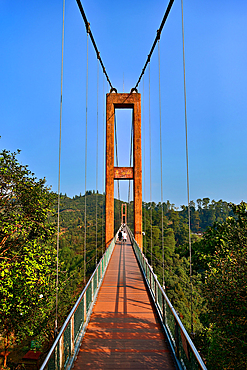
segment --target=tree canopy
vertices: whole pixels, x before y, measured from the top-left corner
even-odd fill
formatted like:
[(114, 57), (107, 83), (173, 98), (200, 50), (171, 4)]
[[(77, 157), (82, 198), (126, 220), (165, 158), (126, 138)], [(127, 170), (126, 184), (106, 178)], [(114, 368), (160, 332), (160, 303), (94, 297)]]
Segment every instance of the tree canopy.
[(243, 202), (239, 205), (230, 204), (235, 216), (236, 217), (229, 217), (222, 223), (216, 223), (206, 231), (202, 240), (196, 244), (196, 253), (195, 264), (204, 274), (203, 294), (206, 300), (208, 309), (203, 321), (205, 326), (206, 334), (205, 352), (207, 357), (209, 369), (246, 369), (247, 337), (247, 224), (247, 204)]
[(53, 301), (54, 292), (55, 272), (54, 264), (56, 260), (54, 248), (51, 243), (54, 233), (54, 226), (48, 221), (52, 214), (53, 204), (53, 196), (45, 184), (45, 179), (38, 180), (28, 168), (18, 163), (16, 157), (19, 152), (13, 154), (5, 150), (0, 153), (0, 281), (0, 326), (1, 334), (4, 339), (5, 357), (4, 366), (6, 366), (7, 352), (12, 341), (17, 342), (27, 337), (38, 333), (45, 324), (49, 312)]

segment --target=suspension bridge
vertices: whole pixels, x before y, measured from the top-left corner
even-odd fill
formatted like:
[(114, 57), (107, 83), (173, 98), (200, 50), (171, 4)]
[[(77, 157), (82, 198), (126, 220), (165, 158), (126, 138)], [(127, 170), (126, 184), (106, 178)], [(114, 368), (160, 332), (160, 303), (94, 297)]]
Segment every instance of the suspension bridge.
[[(58, 328), (57, 317), (55, 323), (56, 339), (40, 369), (69, 369), (73, 367), (77, 370), (86, 368), (95, 369), (207, 369), (202, 359), (165, 292), (164, 282), (161, 284), (143, 252), (142, 205), (142, 169), (141, 118), (142, 112), (141, 95), (138, 91), (138, 87), (148, 67), (154, 50), (159, 43), (161, 34), (172, 7), (174, 0), (170, 0), (147, 59), (136, 84), (129, 93), (119, 93), (113, 86), (107, 73), (80, 0), (76, 0), (86, 27), (87, 37), (87, 55), (89, 37), (96, 52), (96, 56), (110, 87), (110, 91), (106, 96), (106, 133), (105, 212), (105, 251), (88, 281), (86, 281), (86, 229), (85, 227), (84, 270), (84, 289), (61, 328)], [(132, 109), (132, 117), (130, 163), (129, 167), (119, 167), (118, 162), (116, 132), (116, 109)], [(128, 180), (133, 182), (134, 206), (134, 230), (129, 229), (126, 209), (126, 205), (122, 205), (122, 223), (114, 236), (114, 181), (118, 182), (118, 193), (120, 180)], [(189, 234), (189, 247), (191, 257), (188, 156), (185, 78), (184, 77), (187, 177)], [(60, 125), (59, 174), (60, 174), (62, 105), (63, 52), (62, 53), (61, 93)], [(59, 175), (58, 198), (58, 230), (57, 245), (59, 250), (60, 175)], [(123, 229), (127, 234), (127, 241), (121, 240), (118, 232)], [(87, 168), (85, 164), (85, 190), (87, 186)], [(163, 186), (161, 181), (161, 203), (163, 203)], [(161, 147), (161, 178), (162, 180), (162, 145)], [(86, 224), (86, 193), (85, 195), (85, 226)], [(163, 239), (163, 208), (162, 210), (162, 237)], [(87, 141), (85, 147), (85, 158), (87, 158)], [(164, 247), (162, 239), (162, 251), (164, 260)], [(85, 135), (87, 138), (87, 114)], [(151, 228), (151, 249), (152, 247), (152, 226)], [(57, 293), (59, 279), (57, 275)], [(87, 90), (86, 111), (88, 95)], [(86, 84), (88, 89), (88, 78)]]

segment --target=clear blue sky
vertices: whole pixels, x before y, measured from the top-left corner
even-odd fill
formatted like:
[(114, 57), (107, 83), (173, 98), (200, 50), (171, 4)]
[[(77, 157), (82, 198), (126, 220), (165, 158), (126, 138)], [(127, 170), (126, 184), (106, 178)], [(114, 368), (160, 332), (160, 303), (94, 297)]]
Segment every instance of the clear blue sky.
[[(243, 200), (247, 201), (247, 88), (247, 39), (246, 35), (247, 1), (207, 0), (202, 1), (184, 0), (185, 45), (190, 179), (190, 198), (194, 200), (204, 197), (217, 200), (221, 199), (237, 203)], [(25, 164), (39, 177), (46, 177), (48, 184), (57, 192), (61, 56), (62, 16), (62, 0), (26, 0), (18, 1), (0, 0), (0, 40), (1, 44), (0, 73), (1, 88), (0, 93), (0, 148), (12, 150), (21, 149), (20, 161)], [(128, 92), (135, 85), (143, 67), (168, 3), (160, 0), (112, 1), (91, 0), (82, 2), (94, 36), (113, 86), (120, 92)], [(179, 206), (187, 203), (183, 87), (181, 8), (180, 0), (176, 0), (163, 31), (160, 43), (163, 153), (163, 198)], [(62, 134), (61, 191), (69, 196), (84, 193), (85, 149), (86, 35), (84, 24), (75, 0), (66, 0)], [(90, 42), (89, 49), (88, 155), (87, 189), (96, 189), (96, 184), (97, 61)], [(158, 50), (156, 49), (151, 60), (152, 188), (152, 199), (157, 203), (160, 199), (159, 106), (158, 83)], [(119, 155), (120, 165), (128, 165), (130, 140), (130, 113), (117, 113)], [(98, 190), (103, 191), (103, 125), (105, 94), (110, 90), (99, 69), (99, 159)], [(143, 99), (145, 134), (145, 189), (146, 201), (150, 201), (149, 182), (150, 165), (149, 158), (148, 74), (146, 72)], [(121, 181), (121, 198), (127, 200), (127, 187)], [(143, 95), (143, 80), (138, 89)]]

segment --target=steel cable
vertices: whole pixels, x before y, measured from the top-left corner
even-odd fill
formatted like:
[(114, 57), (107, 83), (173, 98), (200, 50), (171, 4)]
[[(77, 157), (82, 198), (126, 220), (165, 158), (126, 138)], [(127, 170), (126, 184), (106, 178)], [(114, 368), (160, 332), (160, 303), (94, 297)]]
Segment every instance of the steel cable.
[(157, 34), (153, 44), (150, 52), (148, 55), (146, 62), (139, 78), (134, 88), (135, 89), (137, 89), (142, 77), (144, 74), (147, 66), (151, 59), (152, 54), (159, 39), (160, 39), (161, 33), (165, 24), (174, 1), (175, 0), (170, 0), (165, 13), (162, 20), (160, 27), (157, 31)]
[(55, 335), (57, 335), (58, 331), (58, 296), (59, 274), (59, 245), (60, 223), (60, 192), (61, 170), (61, 136), (62, 114), (62, 106), (63, 84), (63, 70), (64, 48), (64, 36), (65, 14), (65, 0), (63, 2), (63, 15), (62, 36), (62, 44), (61, 77), (61, 84), (60, 105), (60, 119), (59, 140), (59, 166), (58, 173), (59, 171), (58, 178), (58, 206), (57, 227), (57, 254), (56, 275), (56, 303), (55, 324)]
[(185, 57), (184, 36), (184, 27), (183, 4), (183, 0), (181, 0), (181, 5), (182, 27), (182, 31), (183, 53), (183, 65), (184, 87), (184, 103), (185, 123), (186, 145), (186, 158), (187, 180), (187, 187), (188, 209), (188, 219), (189, 235), (189, 239), (190, 271), (191, 293), (191, 333), (193, 333), (193, 299), (192, 292), (193, 294), (192, 273), (192, 260), (191, 239), (191, 226), (190, 205), (190, 197), (189, 176), (189, 164), (188, 143), (188, 135), (187, 114), (187, 109), (186, 88), (185, 63)]
[[(116, 115), (114, 115), (114, 122), (115, 138), (115, 147), (116, 163), (117, 168), (119, 164), (118, 161), (118, 152), (117, 137), (117, 132), (116, 119)], [(120, 195), (119, 180), (117, 180), (118, 186), (118, 198), (120, 201)]]
[(87, 215), (87, 208), (86, 197), (87, 177), (87, 132), (88, 106), (88, 32), (87, 35), (87, 60), (86, 79), (86, 116), (85, 135), (85, 200), (84, 219), (84, 285), (86, 285), (86, 239), (87, 233), (86, 234)]
[[(130, 168), (132, 165), (132, 161), (133, 145), (133, 119), (134, 121), (133, 112), (132, 113), (132, 119), (131, 134), (130, 152)], [(130, 181), (132, 180), (129, 180), (129, 184), (128, 197), (128, 202), (130, 205)]]
[(86, 29), (87, 35), (88, 33), (90, 37), (96, 53), (97, 57), (98, 58), (102, 68), (103, 72), (104, 73), (111, 88), (112, 90), (113, 88), (113, 87), (110, 80), (108, 76), (104, 65), (102, 60), (100, 56), (100, 52), (99, 52), (90, 27), (90, 23), (88, 21), (82, 5), (80, 1), (81, 0), (76, 0), (78, 6), (84, 21)]
[(161, 200), (162, 220), (162, 249), (163, 269), (163, 278), (162, 282), (164, 287), (164, 224), (163, 205), (163, 174), (162, 155), (162, 125), (161, 106), (161, 88), (160, 79), (161, 81), (160, 74), (160, 43), (158, 40), (158, 55), (159, 75), (159, 108), (160, 128), (160, 162), (161, 182)]
[[(116, 163), (117, 168), (119, 164), (118, 161), (118, 153), (117, 138), (117, 134), (116, 117), (116, 113), (114, 116), (114, 123), (115, 139), (115, 147)], [(120, 202), (120, 189), (119, 180), (117, 180), (118, 192), (118, 201)], [(121, 210), (120, 203), (119, 204), (119, 226), (121, 222)]]
[(97, 214), (98, 210), (97, 209), (98, 203), (97, 205), (98, 199), (98, 107), (99, 89), (99, 62), (98, 60), (97, 67), (97, 129), (96, 150), (96, 251), (95, 262), (97, 267), (97, 243), (98, 245), (97, 234), (98, 231), (97, 226), (97, 221), (98, 223)]
[(103, 254), (104, 236), (104, 206), (105, 202), (104, 195), (104, 176), (105, 160), (104, 162), (105, 154), (105, 123), (104, 125), (105, 119), (105, 109), (104, 111), (105, 104), (104, 87), (104, 73), (103, 75), (103, 157), (102, 155), (103, 163), (103, 170), (102, 181), (103, 179), (102, 194), (103, 198), (102, 203), (102, 256)]
[(149, 140), (150, 158), (150, 233), (151, 251), (151, 267), (152, 265), (152, 259), (153, 255), (152, 251), (153, 247), (152, 242), (152, 183), (151, 179), (152, 165), (152, 158), (151, 153), (152, 155), (151, 148), (151, 109), (150, 84), (150, 73), (151, 75), (150, 68), (150, 62), (149, 65)]

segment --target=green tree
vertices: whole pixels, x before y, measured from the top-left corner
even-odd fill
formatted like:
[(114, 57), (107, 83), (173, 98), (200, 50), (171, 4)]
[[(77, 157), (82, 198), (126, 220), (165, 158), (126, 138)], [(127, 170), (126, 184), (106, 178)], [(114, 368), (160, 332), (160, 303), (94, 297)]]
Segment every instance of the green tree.
[(55, 253), (51, 241), (54, 234), (54, 228), (48, 220), (52, 213), (53, 197), (46, 186), (44, 179), (38, 180), (28, 168), (18, 163), (16, 156), (19, 152), (14, 153), (4, 150), (0, 154), (0, 281), (0, 329), (5, 351), (4, 368), (7, 363), (8, 348), (28, 336), (32, 336), (42, 332), (45, 327), (52, 304), (51, 293), (54, 297)]
[(230, 205), (236, 217), (228, 217), (226, 221), (222, 223), (215, 223), (213, 227), (209, 228), (206, 232), (203, 239), (198, 245), (198, 257), (202, 262), (200, 267), (205, 269), (205, 280), (203, 292), (207, 302), (208, 310), (206, 317), (206, 340), (207, 344), (203, 343), (206, 349), (207, 363), (209, 369), (246, 369), (247, 337), (247, 243), (247, 204), (242, 202), (240, 205)]

